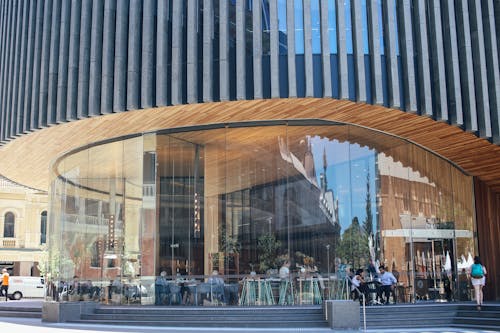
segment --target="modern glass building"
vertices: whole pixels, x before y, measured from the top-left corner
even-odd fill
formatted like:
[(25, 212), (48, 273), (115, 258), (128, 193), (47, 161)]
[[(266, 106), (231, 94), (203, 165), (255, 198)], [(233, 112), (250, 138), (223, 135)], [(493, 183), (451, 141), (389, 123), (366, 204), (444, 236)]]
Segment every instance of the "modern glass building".
[[(347, 276), (362, 268), (366, 279), (374, 281), (382, 264), (398, 278), (394, 302), (470, 300), (469, 269), (473, 255), (481, 255), (488, 270), (488, 299), (500, 299), (495, 258), (500, 234), (498, 205), (500, 186), (499, 58), (500, 4), (492, 0), (436, 2), (381, 0), (154, 1), (0, 1), (0, 159), (0, 174), (19, 183), (49, 192), (49, 253), (44, 268), (50, 285), (48, 298), (63, 302), (91, 300), (112, 304), (279, 305), (321, 304), (322, 300), (350, 297)], [(225, 284), (215, 284), (214, 271)]]

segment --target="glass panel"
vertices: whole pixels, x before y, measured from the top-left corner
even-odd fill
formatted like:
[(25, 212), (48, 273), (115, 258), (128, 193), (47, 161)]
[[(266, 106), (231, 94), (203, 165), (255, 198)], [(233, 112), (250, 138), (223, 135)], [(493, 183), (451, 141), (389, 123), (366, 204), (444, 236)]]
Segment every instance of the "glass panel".
[[(363, 128), (345, 124), (276, 124), (270, 126), (241, 127), (233, 125), (223, 128), (166, 134), (150, 134), (95, 146), (67, 155), (54, 165), (50, 198), (49, 259), (40, 268), (49, 278), (48, 297), (62, 301), (94, 300), (110, 304), (205, 305), (296, 305), (321, 304), (323, 299), (345, 299), (350, 297), (349, 280), (356, 270), (368, 281), (364, 288), (370, 304), (419, 300), (469, 300), (467, 266), (475, 251), (472, 179), (438, 156), (408, 142)], [(397, 279), (395, 292), (379, 297), (380, 281), (386, 278), (381, 265)]]
[(286, 0), (278, 0), (277, 4), (278, 16), (279, 43), (279, 54), (282, 55), (286, 55), (287, 53), (287, 33), (286, 18), (287, 14), (286, 9)]
[[(412, 220), (406, 217), (409, 209), (408, 191), (410, 175), (414, 172), (408, 167), (407, 159), (408, 144), (399, 140), (377, 133), (368, 134), (360, 129), (353, 129), (351, 134), (358, 133), (368, 142), (376, 148), (376, 171), (375, 169), (377, 192), (377, 221), (374, 225), (374, 239), (369, 241), (370, 261), (368, 268), (368, 275), (373, 278), (380, 275), (380, 266), (385, 266), (387, 272), (391, 272), (397, 280), (398, 285), (391, 301), (395, 302), (397, 297), (399, 302), (410, 301), (407, 297), (413, 285), (412, 255), (413, 251), (411, 237), (406, 236), (412, 230)], [(377, 304), (389, 300), (377, 298), (370, 293), (370, 303)], [(371, 292), (375, 286), (380, 288), (377, 282), (369, 285)]]
[(303, 11), (303, 0), (294, 0), (294, 7), (295, 11), (294, 15), (295, 29), (295, 53), (298, 55), (304, 55), (304, 34)]
[(138, 138), (124, 143), (124, 154), (125, 160), (124, 164), (125, 192), (125, 252), (128, 268), (136, 280), (136, 290), (140, 290), (141, 304), (153, 304), (155, 300), (155, 278), (159, 273), (156, 261), (151, 259), (157, 257), (158, 242), (157, 203), (157, 176), (156, 172), (157, 158), (157, 136), (153, 134), (147, 134), (142, 138)]
[(46, 242), (47, 221), (47, 211), (43, 211), (41, 214), (40, 219), (40, 244), (45, 244)]
[(456, 243), (454, 252), (456, 257), (451, 257), (452, 265), (456, 265), (456, 273), (457, 271), (456, 284), (451, 288), (455, 287), (454, 300), (467, 301), (471, 300), (471, 294), (470, 283), (468, 275), (468, 270), (472, 263), (473, 254), (476, 253), (475, 248), (476, 240), (474, 237), (474, 223), (473, 186), (472, 179), (465, 176), (459, 169), (451, 168), (451, 174), (453, 190), (453, 194), (455, 230)]
[(380, 44), (380, 49), (381, 55), (385, 55), (384, 32), (383, 15), (382, 0), (375, 0), (375, 4), (373, 4), (377, 7), (378, 17), (379, 36)]
[(313, 54), (321, 54), (321, 33), (320, 28), (321, 24), (320, 17), (320, 4), (319, 0), (311, 0), (311, 24), (312, 34), (311, 32), (312, 38), (312, 48)]
[(85, 199), (87, 209), (83, 213), (87, 219), (85, 237), (90, 244), (96, 242), (101, 245), (98, 256), (102, 258), (99, 269), (89, 269), (79, 274), (81, 281), (88, 280), (98, 280), (97, 285), (103, 288), (103, 297), (106, 302), (119, 303), (126, 300), (121, 294), (126, 283), (125, 279), (128, 274), (124, 264), (124, 237), (125, 223), (123, 214), (124, 202), (123, 153), (123, 140), (105, 145), (92, 147), (89, 151), (89, 161), (87, 167), (89, 177), (87, 179)]
[[(345, 166), (348, 160), (347, 126), (339, 126), (289, 127), (288, 133), (289, 157), (294, 163), (290, 166), (288, 185), (290, 250), (293, 255), (292, 262), (295, 267), (299, 267), (299, 290), (303, 280), (310, 274), (330, 277), (335, 272), (334, 278), (339, 284), (320, 284), (321, 298), (340, 297), (345, 284), (347, 261), (343, 254), (341, 236), (341, 231), (344, 225), (348, 225), (350, 217), (350, 198), (345, 195), (349, 193), (349, 188), (342, 180), (349, 177), (349, 168)], [(305, 293), (299, 296), (298, 304), (316, 304), (320, 301), (320, 297), (308, 298), (307, 287)]]
[(336, 20), (336, 11), (335, 0), (328, 0), (328, 25), (329, 37), (330, 53), (332, 54), (336, 54), (337, 52), (337, 32), (336, 25), (337, 27)]
[[(270, 28), (271, 30), (270, 23), (269, 2), (267, 1), (261, 1), (261, 5), (262, 9), (261, 14), (262, 44), (262, 54), (265, 55), (269, 55), (270, 53)], [(253, 12), (252, 15), (254, 15)]]
[(81, 151), (66, 159), (65, 167), (60, 173), (62, 186), (62, 194), (61, 199), (62, 213), (60, 217), (61, 229), (59, 248), (53, 259), (57, 260), (59, 265), (58, 278), (55, 282), (58, 287), (59, 294), (57, 295), (62, 301), (79, 300), (78, 281), (84, 267), (85, 245), (84, 241), (86, 240), (85, 197), (87, 187), (88, 177), (87, 171), (89, 151)]
[[(280, 142), (285, 142), (286, 134), (284, 126), (272, 126), (252, 130), (246, 129), (228, 129), (226, 139), (226, 167), (227, 173), (224, 217), (221, 227), (221, 240), (220, 244), (225, 256), (231, 257), (234, 252), (240, 252), (238, 263), (231, 272), (248, 274), (252, 272), (263, 274), (267, 273), (276, 274), (280, 264), (279, 259), (286, 255), (287, 234), (282, 234), (284, 222), (282, 213), (284, 206), (283, 195), (283, 189), (278, 187), (284, 176), (284, 170), (279, 152)], [(251, 149), (244, 149), (251, 143)], [(224, 264), (231, 265), (230, 261)]]
[(365, 55), (369, 54), (368, 31), (368, 16), (367, 5), (366, 0), (362, 0), (361, 8), (362, 12), (361, 14), (362, 16), (362, 29), (363, 47), (364, 53)]
[(353, 34), (352, 28), (351, 7), (351, 1), (349, 0), (344, 0), (344, 11), (343, 13), (339, 11), (339, 15), (345, 15), (345, 27), (346, 31), (345, 31), (347, 54), (353, 54), (353, 39), (352, 32)]

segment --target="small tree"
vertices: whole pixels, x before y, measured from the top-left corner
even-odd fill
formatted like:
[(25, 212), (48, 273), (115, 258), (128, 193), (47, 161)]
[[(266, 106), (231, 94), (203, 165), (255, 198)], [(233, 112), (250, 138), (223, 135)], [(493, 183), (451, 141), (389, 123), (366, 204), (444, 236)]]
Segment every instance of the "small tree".
[(367, 262), (367, 260), (369, 257), (368, 238), (366, 233), (360, 225), (357, 217), (354, 217), (351, 224), (345, 231), (342, 237), (338, 252), (340, 257), (343, 258), (354, 267), (356, 268), (360, 267), (363, 261)]
[(259, 265), (261, 272), (265, 272), (270, 269), (277, 268), (278, 264), (279, 258), (278, 252), (281, 247), (281, 241), (277, 240), (274, 234), (267, 233), (258, 238), (258, 243), (257, 247), (259, 252)]
[(368, 171), (366, 179), (366, 191), (367, 189), (366, 198), (366, 216), (365, 220), (363, 224), (363, 227), (367, 235), (369, 235), (373, 234), (373, 216), (371, 208), (371, 204), (370, 185), (370, 172)]

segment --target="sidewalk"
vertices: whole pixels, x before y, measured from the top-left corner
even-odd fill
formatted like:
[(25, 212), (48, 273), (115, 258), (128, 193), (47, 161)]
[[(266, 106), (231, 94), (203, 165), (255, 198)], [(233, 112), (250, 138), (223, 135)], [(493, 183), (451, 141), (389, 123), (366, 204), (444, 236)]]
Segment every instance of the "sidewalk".
[[(352, 330), (342, 331), (338, 330), (334, 331), (326, 328), (322, 329), (315, 328), (307, 329), (292, 329), (288, 328), (280, 329), (269, 329), (227, 328), (181, 328), (177, 327), (173, 328), (165, 327), (135, 327), (115, 325), (85, 325), (61, 323), (54, 324), (52, 323), (42, 323), (40, 319), (8, 318), (0, 318), (0, 324), (3, 331), (12, 332), (60, 333), (92, 333), (105, 332), (128, 333), (133, 332), (140, 333), (145, 332), (149, 333), (164, 332), (197, 333), (203, 332), (252, 333), (279, 333), (292, 332), (320, 333), (327, 332), (331, 333), (340, 332), (357, 332)], [(379, 329), (371, 330), (369, 329), (365, 332), (374, 333), (390, 333), (394, 332), (409, 333), (432, 333), (436, 332), (445, 333), (492, 333), (497, 331), (485, 330), (478, 330), (458, 328), (424, 328), (414, 329), (409, 328), (407, 329), (399, 329), (395, 330)], [(363, 330), (358, 331), (363, 333)]]
[[(269, 329), (227, 328), (181, 328), (177, 327), (173, 328), (165, 327), (135, 327), (115, 325), (87, 325), (54, 323), (42, 323), (40, 319), (8, 318), (0, 318), (0, 324), (3, 331), (14, 332), (58, 333), (92, 333), (105, 332), (128, 333), (133, 332), (140, 333), (145, 332), (149, 333), (164, 332), (197, 333), (203, 332), (252, 333), (279, 333), (292, 332), (320, 333), (327, 332), (331, 333), (340, 332), (357, 332), (350, 330), (344, 331), (314, 328), (308, 329)], [(408, 328), (408, 329), (386, 330), (368, 330), (365, 332), (374, 333), (397, 332), (406, 333), (432, 333), (436, 332), (445, 333), (492, 333), (496, 331), (466, 329), (458, 328), (434, 328), (422, 329), (424, 328), (414, 329)], [(358, 331), (363, 333), (363, 330)]]

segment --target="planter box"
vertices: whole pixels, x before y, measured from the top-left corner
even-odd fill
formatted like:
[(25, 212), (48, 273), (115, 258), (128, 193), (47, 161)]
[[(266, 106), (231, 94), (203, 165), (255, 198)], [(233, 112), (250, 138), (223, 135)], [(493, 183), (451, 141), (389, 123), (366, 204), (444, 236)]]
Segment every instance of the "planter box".
[(82, 314), (86, 314), (93, 313), (97, 306), (97, 302), (44, 302), (42, 305), (42, 322), (63, 322), (79, 320)]
[(360, 324), (360, 316), (359, 303), (351, 300), (328, 300), (324, 302), (326, 319), (328, 322), (330, 328), (335, 329), (344, 329), (359, 330)]

